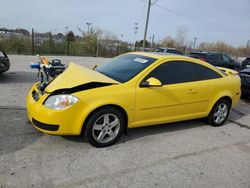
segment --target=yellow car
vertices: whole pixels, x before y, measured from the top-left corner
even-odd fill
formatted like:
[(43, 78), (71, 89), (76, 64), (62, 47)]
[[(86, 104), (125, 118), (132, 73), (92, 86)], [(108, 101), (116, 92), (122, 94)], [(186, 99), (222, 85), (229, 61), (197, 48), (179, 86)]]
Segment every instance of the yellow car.
[(225, 122), (230, 112), (230, 108), (236, 105), (240, 97), (240, 78), (234, 72), (224, 68), (222, 70), (200, 60), (178, 55), (162, 54), (138, 52), (133, 52), (118, 56), (112, 59), (107, 63), (99, 66), (93, 70), (85, 68), (73, 63), (61, 74), (46, 86), (44, 91), (39, 91), (39, 83), (35, 83), (27, 95), (27, 111), (29, 119), (36, 129), (45, 133), (57, 135), (79, 135), (83, 133), (88, 142), (97, 147), (104, 147), (112, 144), (129, 128), (161, 124), (206, 117), (209, 123), (214, 126), (220, 126)]

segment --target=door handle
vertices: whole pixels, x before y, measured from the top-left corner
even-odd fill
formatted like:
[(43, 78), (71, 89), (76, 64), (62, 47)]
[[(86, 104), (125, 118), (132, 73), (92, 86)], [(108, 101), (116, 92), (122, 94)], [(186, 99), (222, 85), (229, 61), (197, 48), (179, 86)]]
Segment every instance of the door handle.
[(197, 90), (190, 89), (189, 91), (188, 89), (188, 94), (197, 94)]

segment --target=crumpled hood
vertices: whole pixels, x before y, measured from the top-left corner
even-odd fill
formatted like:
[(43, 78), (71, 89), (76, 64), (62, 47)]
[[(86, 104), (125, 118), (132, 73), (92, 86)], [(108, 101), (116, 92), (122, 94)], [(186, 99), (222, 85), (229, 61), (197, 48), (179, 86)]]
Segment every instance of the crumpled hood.
[(73, 63), (70, 63), (70, 64), (67, 69), (50, 83), (45, 89), (46, 92), (50, 93), (57, 90), (62, 89), (67, 89), (71, 88), (85, 84), (93, 82), (98, 83), (106, 83), (115, 84), (120, 83), (98, 72)]

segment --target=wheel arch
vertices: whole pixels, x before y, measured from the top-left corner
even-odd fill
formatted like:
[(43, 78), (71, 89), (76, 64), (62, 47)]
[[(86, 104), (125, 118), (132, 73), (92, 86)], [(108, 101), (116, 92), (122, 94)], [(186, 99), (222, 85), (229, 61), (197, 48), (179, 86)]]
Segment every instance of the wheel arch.
[(229, 101), (230, 105), (231, 108), (233, 100), (232, 97), (229, 95), (223, 95), (221, 96), (216, 98), (216, 100), (212, 100), (215, 102), (211, 103), (211, 104), (209, 108), (208, 114), (210, 114), (211, 111), (216, 103), (221, 100), (224, 99), (228, 101)]
[(218, 102), (220, 100), (224, 99), (228, 101), (229, 103), (230, 101), (230, 107), (232, 104), (232, 98), (228, 96), (223, 96), (225, 97), (222, 97), (218, 100), (216, 101)]
[(85, 130), (85, 127), (87, 122), (91, 116), (93, 114), (97, 111), (103, 108), (110, 107), (114, 108), (120, 111), (120, 113), (121, 111), (125, 120), (125, 125), (126, 125), (124, 130), (125, 134), (127, 134), (128, 124), (128, 115), (125, 109), (122, 107), (118, 105), (114, 104), (105, 104), (107, 105), (103, 105), (98, 107), (94, 109), (88, 114), (83, 123), (81, 129), (81, 134), (83, 134)]

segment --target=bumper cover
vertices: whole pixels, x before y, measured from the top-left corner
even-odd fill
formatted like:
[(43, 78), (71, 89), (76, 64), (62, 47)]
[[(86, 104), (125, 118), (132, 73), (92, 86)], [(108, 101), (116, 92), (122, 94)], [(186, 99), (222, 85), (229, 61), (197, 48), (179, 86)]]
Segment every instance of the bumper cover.
[(38, 92), (36, 87), (37, 85), (36, 83), (31, 89), (28, 94), (26, 99), (27, 113), (29, 120), (34, 127), (40, 131), (48, 134), (59, 135), (80, 135), (82, 128), (84, 122), (88, 115), (90, 110), (84, 102), (80, 100), (76, 103), (70, 107), (62, 110), (56, 110), (50, 109), (44, 106), (43, 103), (50, 94), (39, 95), (39, 98), (35, 100), (33, 95), (34, 91)]
[(34, 119), (33, 117), (32, 119), (32, 123), (37, 127), (44, 130), (51, 131), (57, 131), (59, 129), (59, 125), (49, 124), (43, 123)]
[(1, 62), (0, 63), (0, 71), (1, 73), (9, 70), (10, 66), (9, 62), (3, 62), (5, 63)]

